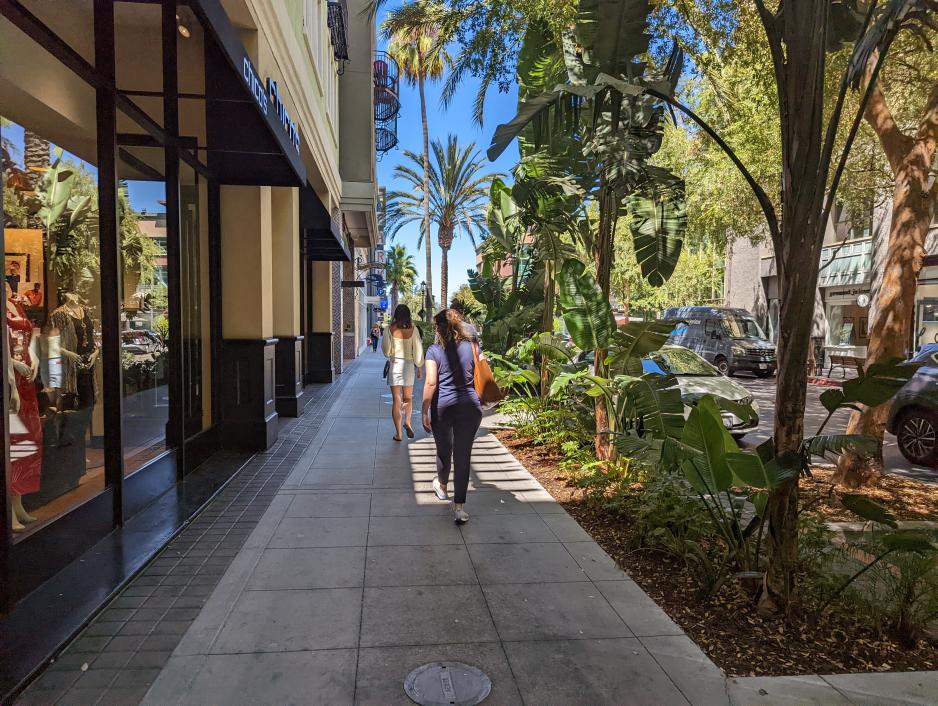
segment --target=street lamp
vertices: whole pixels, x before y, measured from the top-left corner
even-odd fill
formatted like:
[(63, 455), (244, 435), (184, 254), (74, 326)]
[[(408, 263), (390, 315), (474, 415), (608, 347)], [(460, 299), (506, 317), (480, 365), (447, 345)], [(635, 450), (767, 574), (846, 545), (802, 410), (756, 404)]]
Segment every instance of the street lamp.
[(428, 306), (427, 301), (427, 286), (425, 281), (421, 281), (420, 285), (421, 297), (423, 301), (424, 309), (418, 314), (421, 319), (427, 320), (428, 316), (428, 312), (430, 312), (433, 306)]

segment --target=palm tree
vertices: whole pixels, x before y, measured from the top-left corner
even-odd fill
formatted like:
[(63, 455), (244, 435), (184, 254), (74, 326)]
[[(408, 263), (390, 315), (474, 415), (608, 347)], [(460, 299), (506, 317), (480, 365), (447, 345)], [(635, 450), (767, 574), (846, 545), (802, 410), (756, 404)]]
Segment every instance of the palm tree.
[[(383, 24), (383, 32), (389, 40), (388, 53), (398, 64), (401, 72), (409, 84), (418, 86), (423, 134), (423, 152), (422, 156), (423, 176), (421, 186), (424, 197), (422, 231), (428, 234), (430, 226), (429, 181), (429, 135), (425, 91), (426, 81), (440, 79), (452, 61), (445, 47), (452, 30), (452, 13), (442, 4), (434, 0), (416, 0), (388, 14)], [(426, 262), (425, 279), (427, 284), (428, 300), (432, 295), (432, 248), (428, 237), (425, 242)], [(431, 311), (433, 307), (428, 305), (427, 312)]]
[(417, 273), (412, 255), (408, 253), (403, 245), (395, 245), (387, 252), (385, 262), (385, 281), (391, 285), (391, 312), (398, 304), (398, 292), (403, 291), (410, 291), (416, 279)]
[[(394, 176), (408, 183), (411, 188), (403, 191), (395, 191), (388, 195), (386, 225), (390, 240), (404, 225), (420, 220), (420, 203), (429, 200), (431, 221), (436, 224), (439, 245), (442, 251), (441, 266), (441, 305), (446, 306), (448, 285), (448, 253), (456, 236), (464, 232), (476, 246), (476, 236), (486, 233), (486, 217), (489, 200), (489, 186), (495, 174), (480, 174), (485, 162), (473, 143), (461, 149), (455, 135), (449, 135), (445, 146), (438, 140), (433, 141), (429, 180), (430, 190), (428, 195), (424, 190), (419, 172), (420, 157), (411, 151), (403, 153), (414, 165), (403, 164), (395, 167)], [(418, 240), (418, 247), (425, 235), (422, 231)]]

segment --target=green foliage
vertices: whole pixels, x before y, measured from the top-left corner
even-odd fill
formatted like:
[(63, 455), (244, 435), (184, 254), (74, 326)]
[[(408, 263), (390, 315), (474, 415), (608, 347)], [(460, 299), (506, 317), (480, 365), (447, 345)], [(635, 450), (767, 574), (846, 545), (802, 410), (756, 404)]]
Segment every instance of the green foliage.
[(559, 271), (559, 300), (566, 326), (575, 344), (583, 350), (593, 350), (607, 348), (611, 341), (616, 327), (610, 304), (592, 275), (581, 261), (571, 259), (565, 262)]
[(666, 183), (660, 187), (651, 183), (629, 195), (626, 201), (631, 217), (629, 225), (634, 241), (635, 255), (643, 276), (653, 287), (660, 287), (670, 279), (676, 268), (683, 246), (682, 237), (687, 227), (687, 214), (683, 182), (677, 181), (672, 185)]

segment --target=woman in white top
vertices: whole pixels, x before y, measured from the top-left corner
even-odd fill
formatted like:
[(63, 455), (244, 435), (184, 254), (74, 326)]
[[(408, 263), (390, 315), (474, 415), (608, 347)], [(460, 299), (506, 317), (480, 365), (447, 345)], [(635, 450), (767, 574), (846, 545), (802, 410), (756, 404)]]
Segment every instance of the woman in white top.
[(392, 416), (396, 433), (393, 439), (399, 443), (402, 439), (402, 432), (406, 431), (408, 438), (414, 438), (414, 432), (411, 425), (412, 399), (414, 380), (421, 377), (421, 369), (424, 363), (424, 352), (420, 333), (413, 324), (410, 309), (404, 305), (398, 305), (395, 309), (392, 322), (386, 329), (382, 338), (382, 352), (391, 361), (387, 378), (392, 394)]

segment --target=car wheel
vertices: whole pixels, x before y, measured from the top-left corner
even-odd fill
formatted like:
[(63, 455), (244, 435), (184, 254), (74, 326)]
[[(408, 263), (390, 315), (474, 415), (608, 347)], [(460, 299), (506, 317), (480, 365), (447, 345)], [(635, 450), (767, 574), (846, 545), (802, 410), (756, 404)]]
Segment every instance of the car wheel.
[(927, 410), (911, 409), (901, 413), (900, 417), (896, 426), (896, 434), (900, 452), (911, 463), (933, 467), (938, 467), (938, 414)]
[(729, 372), (729, 365), (727, 359), (723, 356), (718, 356), (714, 361), (714, 365), (723, 376), (728, 376)]
[(772, 375), (772, 371), (768, 370), (759, 370), (754, 372), (757, 378), (764, 379), (769, 377)]

